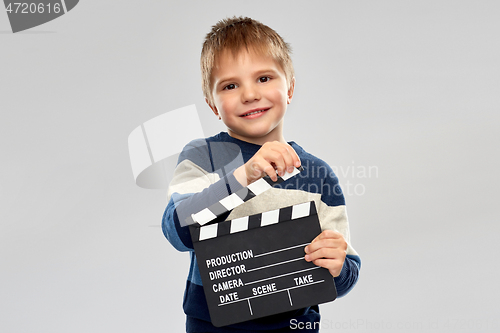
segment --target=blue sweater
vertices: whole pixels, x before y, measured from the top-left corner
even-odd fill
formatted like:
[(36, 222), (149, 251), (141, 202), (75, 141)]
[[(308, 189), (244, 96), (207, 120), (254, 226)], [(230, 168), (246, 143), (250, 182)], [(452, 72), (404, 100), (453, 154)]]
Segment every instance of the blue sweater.
[[(245, 163), (262, 147), (233, 138), (223, 131), (212, 137), (192, 141), (185, 147), (180, 155), (168, 193), (169, 200), (162, 221), (162, 230), (169, 241), (178, 251), (190, 251), (191, 263), (185, 291), (183, 307), (187, 317), (187, 331), (212, 332), (226, 332), (280, 330), (289, 328), (292, 320), (296, 322), (311, 323), (320, 322), (319, 307), (315, 306), (220, 328), (214, 327), (211, 323), (189, 230), (185, 223), (186, 218), (219, 201), (242, 187), (233, 175), (234, 170)], [(358, 255), (351, 245), (344, 198), (336, 176), (325, 162), (306, 152), (294, 142), (289, 142), (300, 158), (304, 170), (299, 175), (295, 176), (237, 207), (220, 219), (230, 220), (313, 200), (315, 201), (322, 230), (331, 229), (341, 232), (348, 244), (347, 255), (340, 275), (334, 278), (339, 298), (348, 293), (357, 282), (361, 262)]]

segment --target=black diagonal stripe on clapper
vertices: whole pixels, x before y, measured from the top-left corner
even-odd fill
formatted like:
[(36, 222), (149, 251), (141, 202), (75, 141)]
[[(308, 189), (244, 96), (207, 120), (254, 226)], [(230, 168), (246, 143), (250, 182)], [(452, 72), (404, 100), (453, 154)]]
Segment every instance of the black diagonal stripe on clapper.
[(264, 179), (272, 188), (273, 186), (274, 185), (279, 184), (283, 182), (285, 180), (279, 176), (277, 176), (277, 181), (275, 182), (268, 176), (266, 176), (261, 179)]
[(229, 212), (228, 211), (219, 201), (210, 206), (209, 209), (215, 216), (219, 217), (225, 213)]
[(290, 207), (281, 208), (279, 211), (279, 222), (287, 221), (292, 219), (292, 212), (293, 206), (288, 206)]
[(248, 227), (248, 229), (253, 229), (257, 228), (261, 226), (262, 214), (257, 214), (249, 216)]
[(316, 206), (314, 201), (312, 201), (310, 205), (310, 210), (309, 214), (310, 216), (313, 215), (317, 215), (317, 213)]
[(224, 221), (218, 223), (217, 237), (219, 237), (230, 234), (231, 222), (233, 221)]
[(255, 194), (246, 187), (244, 187), (234, 193), (245, 202), (256, 196)]

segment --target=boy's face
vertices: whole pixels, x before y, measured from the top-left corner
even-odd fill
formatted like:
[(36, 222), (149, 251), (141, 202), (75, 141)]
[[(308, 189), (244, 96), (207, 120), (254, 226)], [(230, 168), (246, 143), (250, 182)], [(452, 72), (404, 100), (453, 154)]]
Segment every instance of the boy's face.
[(209, 105), (215, 114), (221, 117), (231, 136), (241, 140), (261, 145), (269, 141), (279, 141), (284, 142), (283, 133), (283, 120), (287, 106), (290, 102), (293, 94), (294, 82), (293, 78), (289, 89), (284, 71), (272, 58), (259, 55), (251, 51), (242, 50), (235, 58), (230, 52), (222, 53), (217, 66), (212, 72), (213, 85), (212, 92), (214, 105)]

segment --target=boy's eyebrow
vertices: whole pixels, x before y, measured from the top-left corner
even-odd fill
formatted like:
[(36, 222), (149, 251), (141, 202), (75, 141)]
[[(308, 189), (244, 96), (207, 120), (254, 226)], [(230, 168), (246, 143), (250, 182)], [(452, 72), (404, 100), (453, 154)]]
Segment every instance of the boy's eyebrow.
[(278, 71), (277, 70), (272, 68), (267, 68), (269, 69), (264, 69), (256, 71), (254, 74), (256, 76), (267, 73), (276, 74)]
[(225, 77), (227, 78), (222, 78), (222, 79), (215, 82), (215, 87), (218, 87), (225, 84), (226, 83), (231, 81), (235, 81), (237, 79), (234, 77)]

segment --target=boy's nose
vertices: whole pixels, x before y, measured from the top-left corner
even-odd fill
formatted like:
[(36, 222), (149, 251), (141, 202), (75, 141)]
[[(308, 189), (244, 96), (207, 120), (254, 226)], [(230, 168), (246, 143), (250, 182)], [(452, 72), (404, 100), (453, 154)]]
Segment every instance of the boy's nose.
[(259, 100), (260, 98), (260, 93), (257, 87), (250, 85), (245, 87), (244, 86), (242, 93), (242, 101), (243, 103), (255, 101), (253, 100)]

